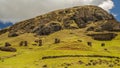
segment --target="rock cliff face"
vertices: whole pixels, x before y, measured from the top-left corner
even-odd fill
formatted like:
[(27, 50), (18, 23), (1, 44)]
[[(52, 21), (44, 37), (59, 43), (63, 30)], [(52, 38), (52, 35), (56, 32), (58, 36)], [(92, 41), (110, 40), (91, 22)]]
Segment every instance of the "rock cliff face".
[(94, 40), (105, 41), (111, 40), (117, 36), (117, 34), (113, 33), (99, 33), (97, 34), (88, 34), (88, 36), (92, 36), (92, 37)]
[[(14, 33), (18, 34), (22, 34), (27, 32), (28, 33), (35, 33), (39, 35), (48, 35), (57, 31), (59, 31), (63, 29), (77, 29), (88, 28), (87, 31), (92, 30), (89, 28), (93, 28), (92, 31), (105, 31), (103, 30), (110, 31), (119, 31), (120, 29), (120, 25), (115, 19), (113, 16), (113, 15), (110, 14), (101, 8), (96, 6), (88, 5), (86, 6), (79, 6), (71, 8), (64, 9), (58, 10), (42, 15), (36, 17), (31, 19), (19, 22), (16, 24), (10, 27), (8, 30), (11, 36), (12, 36), (11, 33), (16, 34)], [(94, 25), (88, 26), (92, 23), (96, 24)]]
[(110, 31), (115, 32), (119, 32), (120, 30), (120, 23), (115, 20), (103, 20), (95, 22), (94, 22), (88, 25), (90, 26), (87, 27), (87, 31), (93, 31), (98, 32), (108, 31), (112, 32)]

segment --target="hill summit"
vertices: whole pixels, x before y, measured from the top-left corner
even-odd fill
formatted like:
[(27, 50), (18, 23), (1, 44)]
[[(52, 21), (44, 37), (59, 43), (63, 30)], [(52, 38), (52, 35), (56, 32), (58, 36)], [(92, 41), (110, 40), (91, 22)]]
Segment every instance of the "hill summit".
[(65, 29), (82, 29), (86, 28), (86, 31), (102, 32), (105, 31), (120, 31), (120, 25), (113, 16), (113, 15), (108, 13), (108, 12), (97, 6), (89, 5), (85, 5), (87, 6), (78, 6), (70, 8), (62, 9), (54, 11), (38, 16), (34, 18), (19, 22), (7, 29), (5, 29), (1, 31), (0, 30), (0, 34), (4, 33), (8, 31), (9, 33), (8, 37), (9, 36), (15, 36), (26, 33), (36, 33), (38, 35), (48, 35), (57, 31), (59, 31)]
[(88, 5), (86, 6), (78, 6), (70, 8), (53, 11), (36, 17), (31, 19), (19, 22), (10, 27), (0, 30), (0, 68), (50, 68), (97, 68), (95, 67), (102, 68), (120, 68), (120, 25), (118, 21), (110, 14), (101, 8), (96, 6)]

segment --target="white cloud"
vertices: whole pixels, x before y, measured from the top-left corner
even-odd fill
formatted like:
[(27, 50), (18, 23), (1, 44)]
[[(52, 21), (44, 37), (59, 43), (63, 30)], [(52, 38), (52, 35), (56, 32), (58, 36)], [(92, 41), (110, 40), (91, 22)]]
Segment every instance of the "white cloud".
[(105, 0), (102, 4), (98, 5), (104, 9), (109, 12), (110, 9), (114, 7), (114, 2), (113, 4), (112, 0), (106, 0), (106, 2)]
[(0, 0), (0, 19), (4, 21), (9, 21), (16, 22), (27, 19), (34, 17), (47, 12), (63, 8), (71, 7), (75, 6), (86, 5), (95, 5), (99, 6), (108, 11), (114, 6), (114, 2), (113, 4), (112, 0)]

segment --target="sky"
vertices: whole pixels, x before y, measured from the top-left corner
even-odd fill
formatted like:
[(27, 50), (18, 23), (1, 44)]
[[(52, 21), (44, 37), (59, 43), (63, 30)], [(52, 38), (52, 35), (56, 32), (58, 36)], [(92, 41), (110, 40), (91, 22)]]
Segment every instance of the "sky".
[(101, 7), (105, 10), (114, 15), (119, 22), (120, 20), (120, 0), (0, 0), (0, 21), (3, 21), (3, 23), (7, 23), (9, 21), (13, 23), (14, 23), (24, 20), (32, 18), (45, 13), (55, 10), (60, 9), (62, 9), (75, 6), (91, 5), (95, 5)]
[(3, 21), (0, 21), (0, 30), (6, 27), (13, 25), (12, 22), (9, 22), (3, 23)]
[(113, 0), (114, 4), (114, 6), (110, 11), (111, 13), (115, 15), (116, 19), (120, 22), (120, 0)]

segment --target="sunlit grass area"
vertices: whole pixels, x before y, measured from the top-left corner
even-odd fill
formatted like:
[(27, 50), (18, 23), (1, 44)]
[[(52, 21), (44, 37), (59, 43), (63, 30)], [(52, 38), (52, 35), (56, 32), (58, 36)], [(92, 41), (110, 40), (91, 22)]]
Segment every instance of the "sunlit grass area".
[[(17, 52), (8, 52), (0, 51), (0, 68), (42, 68), (46, 67), (51, 68), (68, 68), (66, 67), (71, 68), (97, 68), (95, 67), (102, 68), (109, 68), (109, 65), (111, 64), (106, 65), (108, 64), (95, 65), (97, 66), (92, 65), (88, 67), (85, 65), (91, 60), (97, 60), (99, 59), (109, 61), (113, 61), (117, 58), (109, 58), (91, 57), (62, 57), (58, 58), (42, 59), (43, 57), (50, 56), (55, 56), (76, 55), (94, 55), (111, 56), (120, 57), (120, 41), (120, 33), (118, 33), (118, 36), (114, 39), (111, 41), (98, 41), (94, 40), (90, 37), (85, 35), (84, 31), (79, 29), (75, 29), (77, 30), (63, 30), (52, 34), (47, 36), (35, 36), (35, 34), (28, 33), (21, 35), (17, 37), (13, 37), (9, 38), (6, 36), (8, 35), (7, 33), (0, 36), (0, 46), (4, 46), (5, 41), (6, 42), (9, 42), (12, 46), (10, 47), (13, 47), (17, 49)], [(42, 39), (42, 46), (34, 46), (31, 44), (34, 44), (36, 39)], [(19, 46), (19, 43), (24, 40), (24, 41), (28, 41), (28, 46)], [(56, 37), (60, 39), (60, 43), (56, 44), (54, 42)], [(88, 46), (87, 42), (91, 42), (92, 44), (92, 46)], [(118, 65), (114, 65), (114, 68), (119, 68), (119, 66)], [(80, 64), (79, 62), (80, 60), (84, 62), (84, 64)], [(106, 44), (104, 45), (106, 46), (101, 46), (102, 43)], [(105, 50), (106, 49), (108, 50)]]

